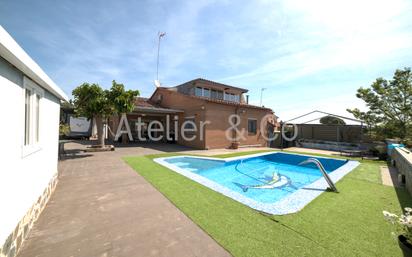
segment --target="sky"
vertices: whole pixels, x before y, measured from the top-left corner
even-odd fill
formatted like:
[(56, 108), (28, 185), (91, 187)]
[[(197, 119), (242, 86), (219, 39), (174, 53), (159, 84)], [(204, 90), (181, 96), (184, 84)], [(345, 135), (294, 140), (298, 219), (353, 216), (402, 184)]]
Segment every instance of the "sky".
[(70, 96), (73, 89), (84, 82), (97, 83), (108, 89), (113, 79), (124, 84), (127, 88), (140, 90), (141, 96), (149, 97), (155, 89), (153, 81), (156, 77), (157, 37), (159, 31), (166, 32), (166, 36), (161, 39), (159, 76), (162, 86), (174, 86), (199, 77), (249, 89), (250, 103), (260, 105), (261, 88), (265, 88), (262, 99), (263, 105), (272, 109), (284, 121), (316, 109), (351, 117), (346, 108), (366, 108), (364, 103), (355, 97), (358, 87), (368, 87), (378, 77), (391, 78), (397, 68), (412, 67), (412, 0), (381, 1), (377, 0), (340, 0), (216, 1), (197, 0), (193, 1), (106, 1), (88, 0), (54, 1), (0, 0), (0, 23), (57, 84)]

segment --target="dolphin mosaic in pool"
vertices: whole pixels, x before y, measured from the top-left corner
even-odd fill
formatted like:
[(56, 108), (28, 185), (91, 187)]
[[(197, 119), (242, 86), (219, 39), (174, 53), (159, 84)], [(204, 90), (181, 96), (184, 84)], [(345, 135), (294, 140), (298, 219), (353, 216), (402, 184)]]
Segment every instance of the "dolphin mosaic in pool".
[(237, 185), (245, 192), (247, 192), (249, 188), (250, 189), (270, 189), (281, 188), (287, 186), (292, 186), (293, 188), (292, 182), (289, 178), (283, 175), (279, 175), (278, 173), (273, 173), (272, 177), (266, 177), (265, 180), (267, 181), (262, 183), (264, 184), (256, 185), (243, 185), (239, 183), (233, 182)]
[[(292, 213), (298, 211), (328, 188), (328, 184), (315, 164), (311, 163), (304, 165), (298, 165), (312, 156), (279, 152), (271, 152), (223, 159), (206, 157), (184, 156), (179, 156), (160, 158), (155, 159), (154, 161), (170, 169), (218, 192), (259, 211), (278, 215)], [(315, 157), (322, 165), (325, 171), (333, 182), (336, 182), (360, 164), (354, 161), (321, 157)]]

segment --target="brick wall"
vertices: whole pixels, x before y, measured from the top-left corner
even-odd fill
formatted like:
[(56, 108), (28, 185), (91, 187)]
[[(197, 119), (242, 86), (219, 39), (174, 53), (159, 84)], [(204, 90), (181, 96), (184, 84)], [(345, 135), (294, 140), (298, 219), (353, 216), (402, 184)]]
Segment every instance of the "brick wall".
[[(226, 139), (226, 131), (230, 126), (228, 119), (229, 116), (237, 113), (241, 118), (241, 123), (238, 128), (246, 131), (244, 140), (240, 140), (240, 145), (256, 145), (267, 146), (267, 142), (261, 132), (267, 134), (266, 128), (260, 129), (262, 120), (268, 113), (274, 119), (273, 113), (267, 109), (259, 109), (246, 106), (230, 105), (212, 102), (201, 99), (189, 97), (178, 92), (166, 89), (158, 89), (152, 99), (159, 99), (158, 95), (162, 95), (160, 105), (163, 107), (184, 110), (184, 114), (180, 116), (180, 120), (179, 125), (183, 123), (185, 117), (195, 117), (196, 123), (199, 129), (200, 122), (208, 120), (210, 124), (206, 125), (204, 133), (204, 140), (200, 140), (200, 130), (196, 136), (196, 140), (190, 141), (183, 140), (179, 134), (179, 144), (200, 149), (208, 149), (227, 148), (231, 146), (231, 141)], [(252, 134), (247, 133), (248, 125), (248, 118), (252, 118), (257, 120), (257, 134)], [(262, 123), (266, 125), (266, 120)]]

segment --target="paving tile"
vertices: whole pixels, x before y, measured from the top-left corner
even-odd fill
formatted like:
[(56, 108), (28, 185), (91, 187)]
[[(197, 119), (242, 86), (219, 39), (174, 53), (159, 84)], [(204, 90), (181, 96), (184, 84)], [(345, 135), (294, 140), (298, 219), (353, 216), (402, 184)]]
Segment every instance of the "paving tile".
[(69, 154), (59, 163), (59, 182), (55, 191), (18, 253), (17, 257), (56, 257), (131, 256), (174, 256), (178, 257), (193, 256), (229, 256), (231, 255), (194, 223), (122, 160), (122, 156), (142, 155), (166, 152), (188, 152), (190, 149), (174, 145), (162, 144), (122, 147), (118, 148), (113, 152), (89, 153), (78, 153), (77, 149), (85, 148), (85, 144), (70, 143), (65, 146)]

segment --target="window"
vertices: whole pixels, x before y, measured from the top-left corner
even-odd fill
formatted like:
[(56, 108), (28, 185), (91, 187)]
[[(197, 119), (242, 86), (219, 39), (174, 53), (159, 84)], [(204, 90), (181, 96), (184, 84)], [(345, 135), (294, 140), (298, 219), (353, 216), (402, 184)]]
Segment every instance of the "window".
[(234, 101), (236, 102), (240, 102), (240, 95), (235, 95)]
[(223, 91), (217, 91), (217, 99), (223, 100)]
[(213, 89), (211, 91), (211, 98), (213, 99), (217, 99), (217, 91)]
[(203, 96), (206, 97), (210, 98), (210, 89), (206, 88), (203, 88)]
[(193, 116), (191, 117), (185, 117), (184, 125), (184, 129), (190, 130), (195, 129), (195, 117)]
[(40, 138), (40, 119), (40, 101), (41, 97), (40, 95), (36, 93), (35, 96), (35, 115), (36, 119), (35, 130), (35, 141), (36, 143), (39, 142)]
[(255, 119), (248, 119), (248, 133), (251, 134), (256, 134), (257, 130), (257, 120)]
[(240, 101), (240, 97), (241, 96), (237, 95), (230, 93), (226, 93), (225, 91), (224, 96), (224, 100), (235, 102), (239, 102)]
[(211, 92), (211, 98), (214, 99), (218, 99), (223, 100), (223, 91), (217, 90), (212, 89)]
[(31, 115), (31, 90), (26, 88), (25, 91), (25, 130), (24, 141), (24, 145), (29, 145), (30, 141), (30, 132), (31, 126), (30, 128), (31, 123), (30, 119)]
[(196, 87), (195, 90), (195, 95), (198, 96), (203, 96), (202, 92), (202, 88), (200, 87)]
[(41, 108), (41, 100), (44, 94), (44, 91), (32, 81), (24, 76), (24, 125), (23, 156), (25, 156), (40, 149), (39, 147), (40, 137), (40, 120), (41, 116), (40, 112)]
[[(183, 124), (182, 123), (183, 127), (181, 133), (182, 136), (184, 140), (188, 140), (190, 141), (194, 139), (196, 134), (197, 129), (195, 121), (195, 116), (190, 116), (192, 117), (185, 117), (185, 120)], [(187, 136), (192, 136), (189, 138), (187, 138)]]
[(201, 96), (210, 98), (211, 96), (211, 90), (208, 88), (196, 87), (195, 90), (195, 95), (197, 96)]

